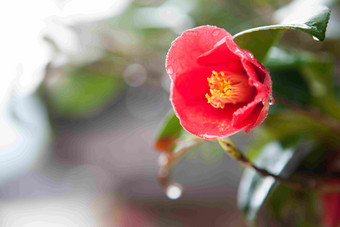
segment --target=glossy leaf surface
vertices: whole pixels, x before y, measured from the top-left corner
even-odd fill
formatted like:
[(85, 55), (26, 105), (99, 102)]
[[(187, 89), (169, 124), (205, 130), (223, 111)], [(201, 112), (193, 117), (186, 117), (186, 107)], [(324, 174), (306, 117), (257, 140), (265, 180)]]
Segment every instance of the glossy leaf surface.
[(322, 41), (325, 39), (325, 35), (326, 29), (330, 15), (330, 9), (324, 5), (318, 4), (314, 4), (303, 6), (296, 4), (291, 4), (286, 8), (281, 10), (280, 14), (285, 14), (279, 24), (259, 27), (247, 30), (236, 34), (234, 37), (235, 42), (242, 48), (251, 51), (258, 60), (262, 61), (271, 47), (280, 36), (280, 32), (287, 30), (298, 30), (311, 35), (316, 39)]
[[(240, 183), (238, 195), (238, 205), (243, 211), (245, 215), (248, 220), (253, 221), (256, 217), (258, 211), (262, 205), (268, 194), (275, 182), (274, 178), (270, 177), (263, 177), (258, 174), (252, 169), (247, 168), (244, 172)], [(274, 174), (280, 174), (286, 165), (292, 158), (295, 150), (294, 148), (285, 149), (277, 142), (271, 142), (262, 149), (260, 154), (255, 161), (255, 163), (258, 167), (263, 168), (269, 171)]]

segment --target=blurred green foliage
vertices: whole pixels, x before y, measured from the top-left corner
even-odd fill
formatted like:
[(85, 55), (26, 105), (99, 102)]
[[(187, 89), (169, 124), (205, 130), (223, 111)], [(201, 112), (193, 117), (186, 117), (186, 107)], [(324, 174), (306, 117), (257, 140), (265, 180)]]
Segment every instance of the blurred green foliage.
[(48, 91), (49, 103), (55, 110), (61, 114), (68, 116), (74, 116), (76, 117), (87, 116), (100, 110), (114, 99), (124, 87), (122, 79), (114, 75), (106, 74), (98, 72), (93, 72), (86, 68), (78, 68), (66, 69), (61, 79)]

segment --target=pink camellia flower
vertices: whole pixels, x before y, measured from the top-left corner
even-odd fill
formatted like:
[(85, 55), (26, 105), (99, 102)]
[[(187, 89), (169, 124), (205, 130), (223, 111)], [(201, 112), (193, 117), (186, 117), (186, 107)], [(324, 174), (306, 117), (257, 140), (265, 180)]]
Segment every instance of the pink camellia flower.
[(175, 113), (180, 120), (182, 126), (188, 131), (193, 134), (206, 139), (215, 139), (229, 136), (238, 132), (244, 129), (246, 133), (263, 122), (267, 115), (271, 99), (272, 91), (271, 86), (272, 82), (268, 72), (261, 63), (258, 62), (248, 50), (244, 50), (237, 46), (230, 34), (223, 29), (213, 26), (201, 26), (184, 32), (183, 34), (174, 41), (167, 55), (166, 64), (166, 69), (172, 81), (170, 99), (174, 109)]

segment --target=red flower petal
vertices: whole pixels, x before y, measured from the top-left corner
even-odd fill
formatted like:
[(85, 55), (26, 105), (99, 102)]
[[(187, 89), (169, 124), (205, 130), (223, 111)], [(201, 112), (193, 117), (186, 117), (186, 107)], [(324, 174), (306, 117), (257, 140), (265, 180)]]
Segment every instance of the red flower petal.
[(230, 34), (223, 29), (213, 26), (203, 26), (192, 29), (186, 31), (172, 43), (172, 45), (167, 55), (166, 64), (166, 69), (171, 78), (174, 79), (179, 75), (185, 72), (190, 71), (195, 69), (199, 66), (196, 60), (201, 54), (206, 52), (212, 49), (216, 43), (225, 37)]
[(191, 133), (203, 138), (210, 139), (214, 139), (227, 136), (235, 133), (236, 128), (232, 127), (231, 123), (232, 117), (233, 112), (237, 110), (240, 106), (230, 104), (229, 108), (220, 109), (212, 108), (210, 104), (205, 101), (199, 100), (196, 101), (187, 99), (180, 94), (182, 93), (178, 91), (174, 85), (171, 90), (171, 94), (170, 99), (172, 103), (176, 103), (174, 107), (175, 114), (179, 117), (181, 124), (185, 129)]
[[(322, 218), (323, 225), (326, 227), (336, 227), (340, 225), (340, 193), (338, 192), (325, 192), (321, 193), (321, 199), (322, 209), (323, 213)], [(325, 183), (336, 186), (339, 186), (340, 183), (339, 180), (326, 180)]]
[[(166, 67), (172, 81), (172, 85), (170, 99), (172, 103), (176, 114), (179, 118), (182, 125), (186, 130), (198, 136), (208, 139), (214, 139), (229, 136), (243, 129), (247, 132), (262, 123), (267, 115), (269, 107), (269, 100), (271, 96), (271, 80), (268, 72), (261, 63), (256, 60), (249, 51), (240, 49), (233, 40), (231, 35), (224, 30), (211, 26), (203, 26), (184, 32), (180, 37), (176, 39), (169, 51), (166, 62)], [(231, 89), (229, 84), (223, 85), (217, 85), (225, 79), (224, 75), (228, 75), (231, 79), (233, 74), (238, 75), (242, 74), (247, 78), (249, 86), (245, 86), (237, 91), (253, 92), (253, 98), (249, 99), (250, 94), (242, 97), (249, 97), (245, 100), (239, 97), (234, 101), (227, 102), (222, 100), (234, 100), (229, 98), (225, 99), (220, 94), (228, 96), (231, 95), (230, 93), (217, 93), (220, 92), (231, 92), (236, 95), (235, 90), (224, 90)], [(208, 86), (207, 78), (211, 76), (212, 72), (224, 72), (228, 74), (220, 74), (224, 79), (221, 80), (214, 76), (215, 85)], [(223, 89), (211, 91), (207, 98), (205, 96), (212, 89)], [(206, 101), (209, 97), (209, 102), (214, 103), (214, 107)], [(210, 96), (211, 95), (217, 95), (217, 98)]]
[[(215, 66), (223, 65), (227, 67), (232, 69), (234, 71), (238, 71), (242, 70), (242, 65), (239, 56), (238, 56), (230, 50), (228, 45), (227, 44), (227, 39), (226, 37), (216, 43), (214, 47), (210, 50), (204, 53), (198, 57), (197, 61), (200, 65)], [(229, 38), (232, 38), (230, 34), (228, 34)]]

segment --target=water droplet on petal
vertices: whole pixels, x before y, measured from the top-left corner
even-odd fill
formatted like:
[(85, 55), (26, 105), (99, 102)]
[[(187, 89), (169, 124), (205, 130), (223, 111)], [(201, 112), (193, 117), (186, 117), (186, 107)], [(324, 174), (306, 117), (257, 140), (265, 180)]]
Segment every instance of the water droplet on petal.
[(221, 33), (220, 32), (219, 30), (214, 30), (216, 31), (213, 31), (212, 35), (216, 37), (217, 36)]
[(191, 31), (189, 34), (193, 36), (198, 36), (198, 33), (195, 31)]
[(170, 65), (167, 69), (167, 71), (169, 75), (173, 74), (173, 69)]
[(180, 198), (182, 194), (182, 189), (180, 185), (176, 184), (172, 184), (168, 186), (166, 190), (166, 194), (169, 199), (173, 199), (174, 200)]
[(313, 39), (317, 41), (320, 41), (320, 39), (314, 36), (313, 35)]
[(249, 57), (254, 58), (253, 54), (249, 52), (248, 53)]
[(269, 101), (269, 105), (273, 105), (274, 103), (274, 99), (271, 97), (270, 96), (268, 103)]

